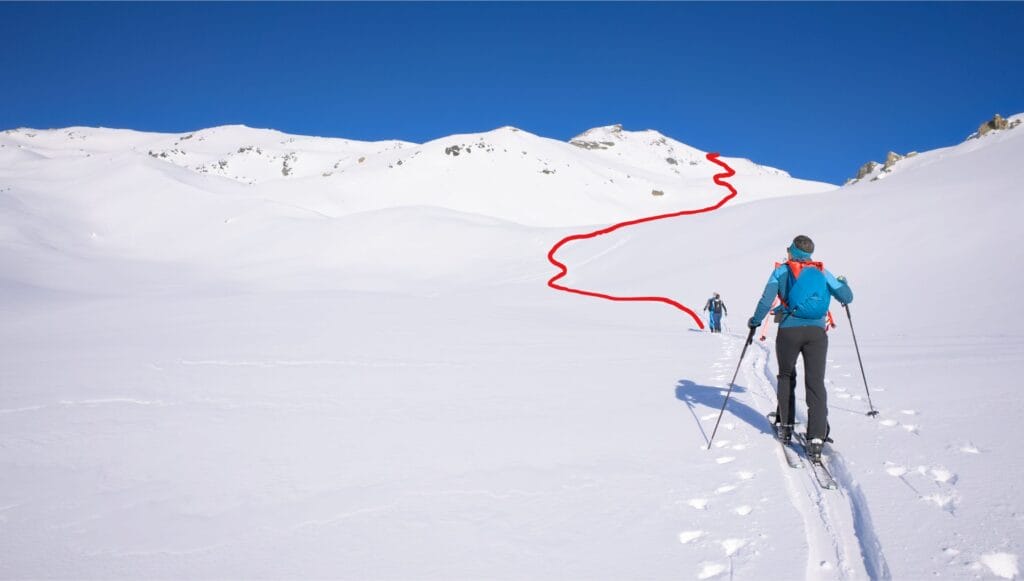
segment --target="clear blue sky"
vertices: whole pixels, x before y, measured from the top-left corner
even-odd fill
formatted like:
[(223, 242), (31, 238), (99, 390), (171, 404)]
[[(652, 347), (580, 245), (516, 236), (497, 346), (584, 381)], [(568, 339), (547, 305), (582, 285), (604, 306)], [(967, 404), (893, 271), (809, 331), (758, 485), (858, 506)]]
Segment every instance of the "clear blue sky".
[(0, 128), (87, 125), (176, 132), (235, 122), (296, 133), (370, 140), (396, 138), (420, 142), (446, 135), (513, 125), (547, 137), (567, 139), (592, 126), (622, 123), (629, 129), (653, 128), (693, 146), (784, 168), (801, 177), (840, 182), (868, 159), (881, 159), (888, 150), (923, 150), (957, 143), (994, 113), (1024, 113), (1024, 3), (760, 3), (582, 3), (178, 4), (20, 4), (0, 3)]

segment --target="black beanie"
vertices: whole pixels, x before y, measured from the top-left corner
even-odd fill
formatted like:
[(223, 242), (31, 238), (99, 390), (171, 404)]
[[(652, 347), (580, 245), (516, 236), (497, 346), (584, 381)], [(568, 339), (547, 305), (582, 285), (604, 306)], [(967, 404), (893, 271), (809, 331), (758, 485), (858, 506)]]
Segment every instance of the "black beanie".
[(815, 246), (812, 240), (808, 236), (802, 235), (797, 235), (793, 241), (793, 245), (798, 249), (811, 255), (814, 252)]

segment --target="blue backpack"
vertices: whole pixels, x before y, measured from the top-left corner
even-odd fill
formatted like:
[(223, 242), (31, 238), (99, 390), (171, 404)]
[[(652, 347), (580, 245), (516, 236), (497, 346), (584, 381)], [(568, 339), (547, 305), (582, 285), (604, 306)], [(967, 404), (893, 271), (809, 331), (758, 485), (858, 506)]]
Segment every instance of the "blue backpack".
[(784, 301), (786, 313), (805, 319), (818, 319), (828, 314), (831, 298), (823, 264), (819, 262), (804, 262), (790, 261), (787, 263), (791, 277), (791, 281)]

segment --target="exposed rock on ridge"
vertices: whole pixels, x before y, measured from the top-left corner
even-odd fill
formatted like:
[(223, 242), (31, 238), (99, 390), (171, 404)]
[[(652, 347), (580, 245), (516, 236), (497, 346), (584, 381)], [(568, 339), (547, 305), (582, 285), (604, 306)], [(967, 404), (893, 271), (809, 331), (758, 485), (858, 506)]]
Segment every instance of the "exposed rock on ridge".
[(1021, 120), (1017, 119), (1012, 122), (1004, 118), (1000, 114), (996, 114), (993, 118), (980, 125), (977, 131), (967, 139), (972, 139), (981, 138), (994, 131), (998, 131), (1012, 129), (1021, 124)]
[[(909, 152), (904, 156), (890, 150), (883, 165), (874, 161), (869, 161), (861, 166), (854, 177), (850, 178), (845, 182), (844, 186), (855, 184), (867, 178), (871, 181), (876, 181), (889, 175), (901, 160), (916, 156), (918, 152)], [(1021, 124), (1021, 119), (1008, 120), (997, 113), (993, 118), (981, 124), (976, 132), (970, 135), (967, 140), (977, 139), (996, 132), (1015, 128)]]

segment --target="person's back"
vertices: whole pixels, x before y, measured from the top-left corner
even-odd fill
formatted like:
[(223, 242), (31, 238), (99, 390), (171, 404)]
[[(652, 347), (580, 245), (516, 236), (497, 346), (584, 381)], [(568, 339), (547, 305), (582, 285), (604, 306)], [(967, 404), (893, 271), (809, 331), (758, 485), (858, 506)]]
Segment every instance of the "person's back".
[(792, 434), (795, 366), (798, 357), (803, 354), (808, 415), (807, 435), (810, 455), (820, 456), (821, 447), (828, 436), (827, 399), (824, 382), (828, 343), (826, 332), (828, 305), (833, 296), (844, 305), (852, 302), (853, 294), (843, 277), (836, 278), (819, 262), (810, 261), (815, 246), (809, 237), (800, 235), (787, 250), (789, 260), (773, 269), (754, 314), (748, 322), (748, 327), (757, 328), (770, 309), (777, 296), (781, 304), (773, 311), (780, 328), (776, 338), (776, 353), (779, 367), (777, 420), (781, 439), (788, 441)]
[(724, 315), (727, 315), (727, 310), (718, 292), (714, 292), (712, 297), (708, 299), (703, 310), (709, 312), (709, 328), (712, 333), (721, 332), (721, 320)]

